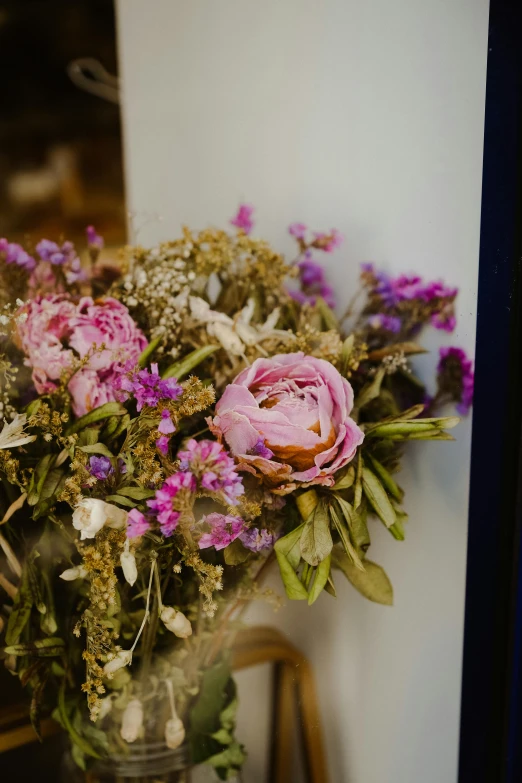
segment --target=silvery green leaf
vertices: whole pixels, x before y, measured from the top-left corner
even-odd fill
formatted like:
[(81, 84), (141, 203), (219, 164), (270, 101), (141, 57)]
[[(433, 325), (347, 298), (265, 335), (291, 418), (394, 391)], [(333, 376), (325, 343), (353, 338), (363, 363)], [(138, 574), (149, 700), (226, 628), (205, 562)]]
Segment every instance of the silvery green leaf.
[(316, 569), (313, 583), (308, 595), (308, 604), (311, 605), (315, 602), (326, 585), (329, 577), (331, 564), (331, 555), (328, 555), (319, 565)]
[(352, 486), (355, 480), (355, 469), (353, 465), (349, 465), (348, 468), (341, 472), (336, 475), (336, 481), (331, 490), (336, 491), (347, 489)]
[(364, 466), (363, 471), (363, 490), (370, 504), (375, 512), (388, 528), (396, 522), (396, 516), (395, 511), (383, 486), (375, 474)]
[(336, 493), (335, 497), (345, 519), (349, 529), (351, 538), (356, 548), (365, 553), (371, 543), (367, 525), (364, 515), (354, 509), (352, 505)]
[(90, 425), (96, 423), (112, 416), (123, 416), (127, 411), (119, 402), (109, 402), (93, 410), (76, 420), (66, 431), (66, 435), (70, 435), (80, 431), (81, 430)]
[(301, 536), (300, 543), (301, 554), (304, 560), (312, 566), (316, 566), (330, 554), (333, 544), (330, 529), (328, 512), (324, 503), (321, 499), (304, 524), (304, 528)]
[(355, 402), (355, 408), (359, 410), (370, 402), (378, 397), (380, 392), (382, 382), (385, 376), (385, 368), (379, 368), (374, 377), (368, 384), (366, 384), (359, 394)]
[(403, 490), (399, 487), (387, 469), (377, 460), (373, 456), (369, 455), (368, 456), (371, 465), (375, 473), (379, 478), (389, 494), (400, 503), (402, 501), (404, 494)]
[(349, 531), (337, 513), (333, 504), (330, 507), (330, 512), (332, 520), (339, 535), (345, 552), (356, 568), (364, 571), (364, 566), (355, 548), (350, 539), (350, 535)]
[(393, 589), (390, 581), (384, 570), (377, 564), (369, 560), (365, 560), (365, 571), (360, 571), (354, 566), (344, 552), (334, 549), (332, 560), (333, 565), (343, 571), (345, 575), (354, 587), (364, 596), (371, 601), (385, 605), (393, 605)]
[(306, 589), (299, 579), (294, 569), (288, 560), (286, 556), (276, 549), (275, 548), (276, 556), (286, 593), (289, 599), (294, 600), (304, 600), (308, 598), (308, 593)]
[(301, 559), (300, 540), (304, 527), (304, 523), (303, 523), (286, 535), (278, 540), (275, 544), (275, 550), (285, 556), (294, 570), (297, 570)]

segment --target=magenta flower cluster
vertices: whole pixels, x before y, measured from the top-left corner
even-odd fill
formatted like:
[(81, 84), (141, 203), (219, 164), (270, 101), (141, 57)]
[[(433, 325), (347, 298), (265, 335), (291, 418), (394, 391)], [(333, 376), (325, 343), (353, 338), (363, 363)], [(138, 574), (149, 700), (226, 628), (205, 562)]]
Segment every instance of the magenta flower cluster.
[(207, 439), (199, 441), (191, 438), (186, 444), (185, 449), (178, 453), (181, 470), (189, 470), (195, 477), (200, 487), (207, 492), (218, 493), (223, 501), (230, 505), (237, 505), (238, 499), (244, 492), (244, 487), (241, 478), (236, 471), (236, 464), (220, 443)]
[(419, 300), (426, 303), (432, 303), (436, 300), (442, 300), (441, 308), (433, 316), (431, 322), (435, 328), (450, 332), (454, 330), (456, 321), (451, 304), (458, 293), (458, 289), (449, 287), (440, 281), (425, 282), (421, 277), (414, 275), (401, 275), (394, 278), (381, 271), (377, 271), (373, 263), (363, 263), (361, 267), (362, 277), (370, 280), (372, 293), (378, 295), (386, 306), (394, 307), (404, 301), (411, 300)]
[(317, 297), (321, 297), (330, 307), (334, 308), (336, 304), (333, 288), (327, 282), (324, 270), (322, 266), (311, 258), (311, 251), (307, 250), (302, 259), (298, 262), (300, 290), (289, 290), (290, 295), (293, 299), (301, 304), (306, 304), (315, 305)]
[[(162, 534), (167, 537), (173, 533), (177, 526), (180, 514), (175, 502), (179, 492), (184, 489), (194, 494), (198, 490), (207, 493), (216, 493), (218, 499), (230, 505), (237, 505), (238, 499), (244, 492), (242, 480), (235, 470), (234, 460), (229, 456), (221, 444), (210, 440), (197, 441), (192, 439), (187, 442), (185, 449), (179, 452), (180, 471), (166, 479), (161, 488), (157, 490), (153, 499), (147, 501), (148, 510), (158, 521)], [(136, 535), (135, 530), (138, 523), (142, 527), (151, 524), (144, 515), (138, 516), (141, 512), (133, 514), (133, 521), (126, 534), (130, 539)]]
[(121, 375), (116, 384), (123, 399), (128, 399), (130, 395), (136, 400), (137, 410), (141, 411), (144, 406), (155, 407), (163, 400), (176, 400), (183, 391), (175, 378), (162, 379), (158, 371), (158, 364), (152, 363), (150, 370), (146, 368), (127, 374)]
[(250, 234), (254, 226), (253, 214), (254, 210), (253, 206), (245, 203), (241, 203), (236, 214), (230, 221), (230, 223), (239, 229), (243, 230), (246, 234)]
[(0, 238), (0, 256), (6, 264), (14, 264), (30, 272), (35, 268), (36, 262), (34, 258), (20, 245), (16, 243), (9, 243), (7, 239), (3, 238)]
[(200, 550), (212, 547), (218, 551), (225, 548), (238, 538), (245, 547), (253, 552), (267, 551), (272, 548), (275, 541), (274, 534), (265, 529), (247, 528), (246, 523), (240, 518), (229, 515), (225, 515), (218, 513), (212, 513), (202, 518), (201, 523), (209, 528), (208, 532), (204, 532), (201, 536), (198, 543)]
[(440, 357), (437, 369), (439, 380), (447, 373), (450, 377), (448, 378), (447, 385), (458, 385), (458, 393), (460, 398), (457, 403), (456, 410), (462, 415), (468, 414), (473, 402), (474, 379), (473, 364), (463, 349), (456, 347), (441, 347), (439, 353)]

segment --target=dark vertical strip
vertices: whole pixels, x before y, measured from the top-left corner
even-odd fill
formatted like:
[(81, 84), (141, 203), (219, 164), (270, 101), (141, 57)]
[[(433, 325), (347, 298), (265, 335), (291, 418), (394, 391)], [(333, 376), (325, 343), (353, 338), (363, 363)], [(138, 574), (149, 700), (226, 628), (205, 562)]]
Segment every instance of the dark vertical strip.
[(513, 783), (522, 781), (516, 747), (522, 740), (521, 704), (522, 692), (516, 655), (520, 655), (522, 621), (518, 561), (520, 510), (517, 501), (522, 403), (520, 319), (521, 177), (520, 173), (522, 81), (522, 14), (519, 0), (491, 0), (486, 100), (485, 135), (481, 223), (476, 361), (476, 386), (473, 421), (464, 653), (459, 783)]

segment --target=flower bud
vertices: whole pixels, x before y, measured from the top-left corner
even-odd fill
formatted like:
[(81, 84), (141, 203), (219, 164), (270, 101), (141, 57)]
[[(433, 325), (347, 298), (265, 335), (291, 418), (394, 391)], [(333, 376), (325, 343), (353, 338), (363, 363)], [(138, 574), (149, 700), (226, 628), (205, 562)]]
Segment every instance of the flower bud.
[(165, 606), (162, 610), (160, 616), (167, 629), (180, 638), (186, 638), (192, 635), (192, 627), (190, 622), (184, 614), (177, 611), (172, 607)]
[(129, 548), (129, 541), (126, 539), (124, 549), (120, 556), (120, 561), (126, 581), (132, 586), (136, 581), (138, 573), (137, 572), (136, 560), (134, 555)]
[(116, 672), (132, 662), (132, 652), (129, 650), (120, 650), (115, 657), (110, 660), (104, 665), (103, 669), (105, 676), (111, 677)]
[(141, 701), (138, 699), (132, 699), (127, 705), (123, 713), (122, 719), (122, 723), (120, 731), (120, 735), (126, 742), (131, 743), (135, 741), (138, 737), (142, 728), (143, 722), (143, 709)]
[(182, 721), (177, 717), (168, 719), (165, 725), (165, 741), (168, 748), (173, 749), (178, 748), (183, 742), (185, 738), (185, 729)]
[(96, 720), (102, 720), (111, 712), (113, 704), (112, 696), (108, 696), (99, 700), (98, 704), (99, 708)]
[(66, 581), (73, 581), (80, 578), (82, 579), (86, 578), (87, 574), (87, 569), (82, 565), (78, 565), (80, 566), (75, 566), (65, 570), (65, 571), (60, 574), (60, 578)]

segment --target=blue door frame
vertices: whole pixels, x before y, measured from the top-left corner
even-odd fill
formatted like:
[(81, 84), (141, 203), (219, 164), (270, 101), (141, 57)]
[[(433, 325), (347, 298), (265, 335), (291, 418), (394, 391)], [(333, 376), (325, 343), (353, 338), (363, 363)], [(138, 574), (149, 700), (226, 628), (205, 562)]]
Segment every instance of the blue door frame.
[(465, 629), (462, 692), (459, 783), (522, 783), (522, 577), (521, 562), (522, 480), (522, 318), (521, 258), (522, 254), (521, 210), (522, 180), (521, 158), (522, 146), (522, 0), (491, 0), (486, 98), (476, 358), (476, 381), (473, 421)]

